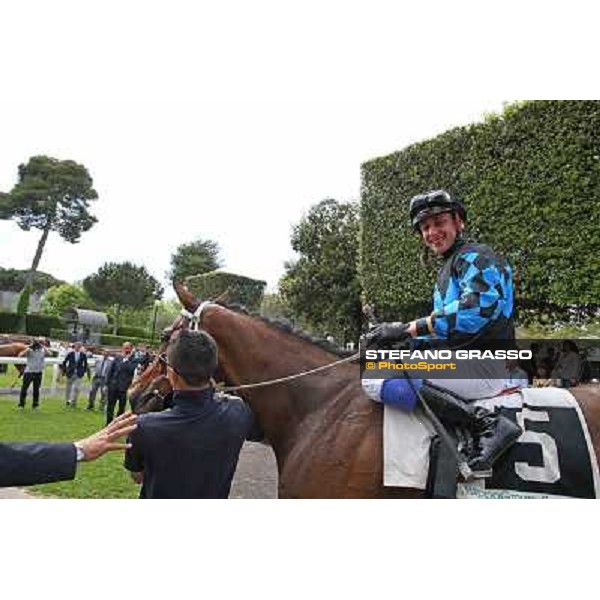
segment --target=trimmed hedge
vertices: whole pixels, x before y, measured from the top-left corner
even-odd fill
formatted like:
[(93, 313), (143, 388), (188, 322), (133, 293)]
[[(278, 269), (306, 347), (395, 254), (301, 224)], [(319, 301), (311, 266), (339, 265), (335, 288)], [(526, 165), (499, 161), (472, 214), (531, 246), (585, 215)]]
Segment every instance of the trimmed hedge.
[[(63, 322), (59, 317), (35, 314), (28, 314), (25, 318), (25, 325), (26, 329), (25, 333), (32, 336), (41, 336), (50, 337), (52, 329), (58, 329), (64, 326)], [(0, 313), (0, 332), (7, 333), (18, 333), (20, 324), (23, 317), (15, 313)]]
[(129, 342), (135, 345), (143, 344), (150, 345), (150, 339), (144, 338), (133, 337), (117, 336), (105, 334), (102, 334), (100, 342), (102, 345), (113, 346), (121, 346), (124, 342)]
[(58, 329), (64, 327), (64, 322), (60, 318), (53, 316), (33, 314), (26, 315), (26, 326), (27, 334), (35, 336), (42, 336), (49, 337), (52, 329)]
[[(101, 334), (100, 343), (101, 345), (112, 346), (120, 346), (125, 342), (130, 342), (135, 345), (142, 344), (150, 345), (150, 339), (134, 337), (117, 336), (106, 334)], [(70, 332), (64, 329), (52, 329), (49, 335), (52, 339), (67, 341), (70, 341)], [(155, 344), (157, 340), (155, 337)]]
[(50, 330), (49, 338), (54, 339), (54, 340), (69, 341), (70, 337), (70, 332), (65, 329), (56, 329), (54, 328)]
[(17, 333), (22, 317), (16, 313), (12, 313), (2, 312), (0, 315), (0, 332), (5, 333)]
[(226, 291), (228, 291), (226, 301), (229, 303), (238, 303), (243, 305), (250, 310), (259, 310), (263, 296), (266, 282), (250, 278), (221, 271), (213, 271), (208, 273), (189, 277), (185, 280), (190, 291), (200, 299), (205, 300), (214, 299)]
[(518, 306), (539, 311), (567, 314), (574, 304), (590, 316), (600, 305), (600, 101), (533, 101), (506, 107), (503, 114), (489, 117), (485, 123), (453, 129), (433, 139), (411, 146), (400, 152), (362, 164), (361, 214), (362, 220), (360, 269), (365, 297), (387, 319), (411, 319), (431, 310), (431, 291), (437, 269), (434, 265), (422, 267), (422, 244), (408, 225), (408, 202), (413, 195), (431, 189), (446, 188), (463, 200), (469, 215), (468, 231), (475, 240), (488, 244), (507, 257), (515, 272), (516, 297)]
[(16, 311), (19, 316), (24, 317), (27, 315), (31, 294), (31, 286), (26, 285), (20, 295), (17, 305)]
[(122, 326), (117, 329), (117, 335), (123, 337), (148, 338), (150, 334), (145, 328), (126, 326)]
[[(7, 269), (0, 267), (0, 290), (7, 291), (20, 292), (24, 287), (28, 270)], [(44, 272), (37, 271), (34, 276), (33, 281), (33, 286), (32, 291), (44, 291), (53, 286), (62, 284), (63, 282)]]

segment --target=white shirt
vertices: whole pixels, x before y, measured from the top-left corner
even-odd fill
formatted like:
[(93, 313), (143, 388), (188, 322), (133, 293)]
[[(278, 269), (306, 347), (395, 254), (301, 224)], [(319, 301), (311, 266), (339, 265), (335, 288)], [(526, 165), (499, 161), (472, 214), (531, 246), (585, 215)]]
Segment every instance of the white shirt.
[(506, 380), (506, 387), (509, 388), (513, 387), (524, 388), (528, 387), (529, 383), (528, 376), (526, 372), (522, 369), (518, 367), (512, 371), (508, 371), (508, 377)]

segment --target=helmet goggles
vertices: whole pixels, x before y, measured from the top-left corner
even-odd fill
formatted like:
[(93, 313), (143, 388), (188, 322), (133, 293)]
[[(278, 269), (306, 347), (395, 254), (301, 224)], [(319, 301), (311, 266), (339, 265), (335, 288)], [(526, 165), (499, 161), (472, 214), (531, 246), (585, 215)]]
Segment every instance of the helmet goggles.
[(466, 214), (464, 208), (460, 202), (452, 198), (450, 194), (444, 190), (435, 190), (414, 196), (410, 202), (409, 214), (412, 227), (418, 231), (421, 222), (430, 217), (439, 214), (450, 212), (457, 212), (463, 221), (466, 220)]

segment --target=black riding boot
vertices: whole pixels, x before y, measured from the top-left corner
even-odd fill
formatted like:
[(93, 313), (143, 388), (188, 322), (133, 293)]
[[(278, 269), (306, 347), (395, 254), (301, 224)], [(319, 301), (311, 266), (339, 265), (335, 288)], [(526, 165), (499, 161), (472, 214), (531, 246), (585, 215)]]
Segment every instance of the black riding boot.
[(436, 387), (425, 381), (420, 390), (429, 407), (443, 424), (460, 427), (468, 430), (474, 438), (474, 447), (467, 457), (467, 462), (475, 477), (491, 477), (492, 464), (520, 437), (522, 431), (520, 427), (505, 417), (481, 407), (476, 407), (467, 403), (447, 390)]

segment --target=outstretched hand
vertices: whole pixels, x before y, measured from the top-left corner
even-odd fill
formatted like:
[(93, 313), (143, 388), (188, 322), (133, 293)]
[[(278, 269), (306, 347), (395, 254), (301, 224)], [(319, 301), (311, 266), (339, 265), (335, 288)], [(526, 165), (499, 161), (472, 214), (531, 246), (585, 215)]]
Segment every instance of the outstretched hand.
[(80, 446), (84, 454), (83, 460), (88, 461), (95, 460), (109, 451), (116, 451), (128, 449), (132, 444), (117, 441), (122, 437), (126, 436), (136, 428), (137, 415), (128, 412), (114, 419), (108, 426), (86, 438), (78, 441), (76, 445)]

